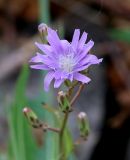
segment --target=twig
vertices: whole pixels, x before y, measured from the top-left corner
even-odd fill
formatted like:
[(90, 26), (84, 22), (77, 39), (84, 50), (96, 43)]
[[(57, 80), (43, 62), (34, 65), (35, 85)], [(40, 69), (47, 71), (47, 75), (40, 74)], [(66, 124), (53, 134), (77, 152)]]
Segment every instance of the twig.
[(60, 129), (51, 127), (47, 127), (48, 130), (55, 132), (60, 133)]
[(75, 102), (79, 96), (84, 87), (84, 84), (81, 84), (79, 87), (78, 91), (77, 92), (71, 101), (70, 103), (71, 107)]

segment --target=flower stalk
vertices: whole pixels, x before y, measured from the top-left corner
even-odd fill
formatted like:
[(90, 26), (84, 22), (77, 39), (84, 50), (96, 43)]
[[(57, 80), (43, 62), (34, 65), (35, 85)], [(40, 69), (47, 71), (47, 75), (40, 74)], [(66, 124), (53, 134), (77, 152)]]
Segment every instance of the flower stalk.
[[(60, 132), (59, 137), (59, 144), (60, 148), (61, 158), (60, 160), (66, 160), (64, 148), (64, 134), (66, 127), (69, 116), (70, 110), (72, 111), (72, 106), (79, 96), (84, 87), (84, 84), (81, 84), (79, 87), (78, 91), (77, 92), (73, 98), (72, 99), (71, 101), (70, 99), (70, 107), (68, 111), (67, 109), (65, 113), (64, 111), (64, 117), (62, 123)], [(71, 88), (71, 92), (74, 88), (74, 86), (72, 88), (70, 87)], [(68, 90), (68, 95), (70, 91), (70, 90)], [(65, 99), (67, 97), (64, 97), (64, 101)], [(69, 101), (68, 98), (67, 101)], [(64, 106), (61, 107), (64, 108)]]
[(79, 96), (84, 87), (84, 84), (81, 84), (79, 87), (79, 88), (75, 95), (72, 99), (70, 103), (71, 106), (71, 108)]
[(65, 155), (64, 146), (64, 134), (67, 123), (69, 115), (69, 111), (67, 111), (64, 116), (64, 117), (61, 128), (59, 136), (59, 141), (60, 151), (61, 159), (59, 160), (65, 160), (66, 159)]

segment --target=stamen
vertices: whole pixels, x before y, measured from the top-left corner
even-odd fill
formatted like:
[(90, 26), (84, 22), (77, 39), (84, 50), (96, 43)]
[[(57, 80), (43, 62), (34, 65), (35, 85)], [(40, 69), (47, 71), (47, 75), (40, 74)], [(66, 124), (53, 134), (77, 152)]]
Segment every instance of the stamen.
[(69, 54), (67, 55), (61, 55), (59, 58), (59, 67), (65, 71), (67, 72), (71, 72), (75, 64), (75, 60), (74, 59), (73, 54)]

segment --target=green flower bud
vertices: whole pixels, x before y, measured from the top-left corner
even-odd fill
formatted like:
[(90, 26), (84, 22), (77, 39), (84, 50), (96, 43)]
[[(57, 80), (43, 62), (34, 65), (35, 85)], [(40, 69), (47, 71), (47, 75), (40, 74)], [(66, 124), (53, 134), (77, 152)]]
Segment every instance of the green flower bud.
[(86, 140), (89, 134), (90, 130), (87, 116), (85, 112), (80, 112), (78, 115), (78, 121), (79, 125), (80, 135), (84, 140)]
[(62, 91), (61, 90), (58, 94), (57, 100), (58, 98), (59, 107), (61, 108), (62, 112), (66, 113), (67, 112), (69, 111), (70, 113), (71, 109), (70, 103), (68, 99), (67, 94)]
[(41, 128), (42, 126), (42, 124), (38, 119), (37, 115), (29, 108), (25, 107), (23, 110), (23, 112), (29, 122), (33, 128)]

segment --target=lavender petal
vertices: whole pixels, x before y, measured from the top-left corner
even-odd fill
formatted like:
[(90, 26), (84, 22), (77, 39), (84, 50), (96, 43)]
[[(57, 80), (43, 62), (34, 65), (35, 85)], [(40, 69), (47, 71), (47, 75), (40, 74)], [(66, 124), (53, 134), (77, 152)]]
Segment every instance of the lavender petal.
[(55, 80), (54, 84), (54, 88), (59, 88), (60, 86), (64, 81), (64, 79), (59, 79)]
[(98, 64), (102, 62), (102, 58), (100, 59), (99, 59), (94, 55), (90, 54), (88, 55), (83, 59), (79, 62), (80, 66), (82, 66), (88, 64), (89, 66), (93, 64)]
[(53, 30), (49, 28), (48, 30), (48, 34), (47, 39), (49, 43), (52, 47), (55, 52), (55, 53), (59, 53), (63, 51), (63, 50), (60, 39), (59, 38), (56, 31)]
[(83, 66), (78, 66), (73, 69), (73, 73), (85, 70), (86, 69), (90, 66), (88, 64)]
[(59, 69), (58, 68), (55, 72), (55, 79), (64, 79), (68, 78), (68, 73), (65, 72)]
[(86, 45), (85, 43), (84, 49), (86, 52), (87, 54), (94, 45), (94, 43), (91, 39)]
[(73, 49), (77, 49), (78, 41), (79, 41), (80, 31), (79, 29), (75, 29), (74, 34), (72, 40), (71, 47), (72, 45)]
[(51, 72), (48, 72), (44, 79), (44, 87), (45, 91), (48, 91), (49, 89), (50, 84), (54, 77), (54, 71), (49, 71)]
[(74, 79), (75, 79), (83, 83), (87, 83), (91, 81), (91, 79), (84, 75), (77, 72), (77, 73), (74, 74)]
[(43, 64), (37, 64), (35, 65), (30, 65), (30, 68), (34, 69), (45, 70), (49, 70), (51, 69), (47, 66)]
[(72, 82), (74, 77), (73, 73), (71, 73), (70, 75), (69, 73), (68, 79)]
[(93, 47), (94, 43), (91, 39), (87, 44), (84, 45), (83, 50), (83, 51), (78, 53), (76, 57), (75, 55), (75, 61), (76, 59), (77, 63), (82, 59), (85, 57), (92, 47)]
[(78, 48), (80, 51), (83, 47), (87, 39), (87, 35), (89, 35), (85, 32), (84, 32), (81, 37), (78, 44)]
[(44, 57), (45, 56), (37, 52), (36, 55), (37, 56), (32, 57), (29, 61), (29, 62), (38, 63), (43, 62)]
[(63, 48), (64, 52), (62, 52), (66, 54), (68, 50), (69, 47), (70, 49), (70, 43), (66, 40), (61, 40), (61, 44)]
[(53, 51), (51, 46), (43, 44), (41, 44), (37, 42), (35, 42), (35, 45), (44, 53), (48, 55), (52, 54)]

